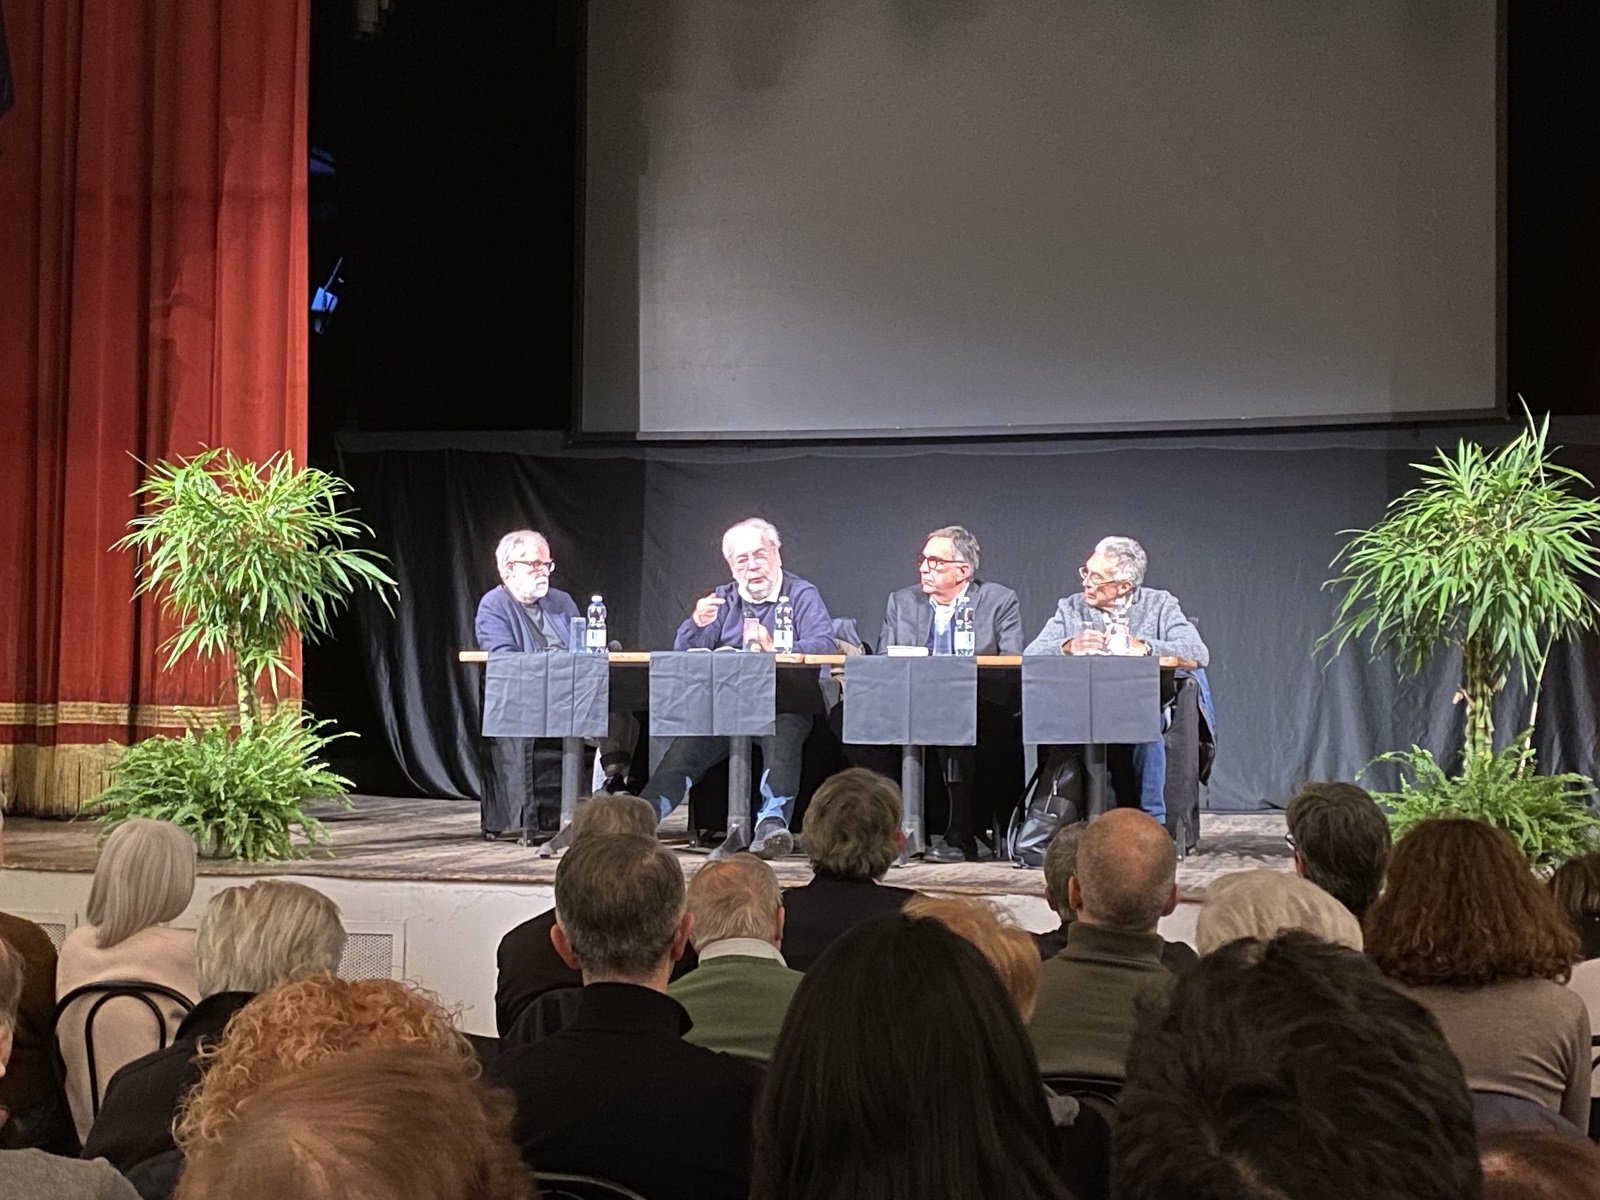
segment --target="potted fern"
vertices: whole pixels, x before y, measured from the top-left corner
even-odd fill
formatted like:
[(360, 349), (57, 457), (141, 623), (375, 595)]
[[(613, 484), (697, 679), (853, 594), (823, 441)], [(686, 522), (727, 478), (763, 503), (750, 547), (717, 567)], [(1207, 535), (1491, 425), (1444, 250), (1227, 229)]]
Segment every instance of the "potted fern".
[(372, 587), (388, 602), (395, 583), (378, 565), (381, 557), (347, 543), (370, 530), (337, 506), (349, 485), (315, 468), (297, 469), (287, 452), (258, 465), (216, 448), (189, 459), (156, 463), (136, 493), (145, 508), (116, 547), (139, 553), (137, 594), (154, 593), (179, 627), (163, 645), (169, 667), (185, 654), (229, 662), (238, 712), (237, 729), (227, 722), (192, 729), (178, 738), (152, 737), (129, 747), (112, 769), (112, 784), (96, 799), (106, 828), (134, 816), (165, 819), (191, 831), (205, 850), (254, 861), (302, 856), (294, 832), (312, 846), (327, 840), (322, 825), (302, 809), (309, 800), (346, 800), (350, 781), (330, 771), (318, 756), (335, 735), (292, 705), (263, 705), (262, 681), (275, 699), (291, 637), (313, 641), (329, 632), (331, 618), (358, 585)]
[[(1440, 449), (1431, 463), (1414, 464), (1425, 480), (1392, 502), (1384, 519), (1369, 530), (1342, 530), (1351, 538), (1333, 562), (1340, 574), (1324, 586), (1342, 591), (1332, 628), (1318, 644), (1337, 654), (1353, 639), (1367, 639), (1373, 656), (1390, 655), (1403, 674), (1418, 674), (1437, 652), (1454, 649), (1461, 655), (1461, 683), (1454, 700), (1464, 708), (1465, 746), (1460, 771), (1451, 775), (1421, 746), (1376, 759), (1399, 764), (1404, 774), (1399, 792), (1376, 795), (1389, 806), (1395, 837), (1431, 815), (1477, 816), (1505, 828), (1536, 867), (1548, 867), (1594, 847), (1599, 821), (1588, 802), (1595, 789), (1582, 775), (1537, 776), (1531, 740), (1543, 675), (1553, 645), (1595, 628), (1600, 605), (1583, 585), (1600, 574), (1594, 539), (1600, 528), (1600, 510), (1587, 477), (1555, 462), (1548, 441), (1548, 416), (1536, 424), (1524, 408), (1527, 424), (1512, 441), (1495, 451), (1462, 439), (1453, 456)], [(1526, 688), (1529, 708), (1504, 746), (1495, 746), (1494, 702), (1514, 675)]]

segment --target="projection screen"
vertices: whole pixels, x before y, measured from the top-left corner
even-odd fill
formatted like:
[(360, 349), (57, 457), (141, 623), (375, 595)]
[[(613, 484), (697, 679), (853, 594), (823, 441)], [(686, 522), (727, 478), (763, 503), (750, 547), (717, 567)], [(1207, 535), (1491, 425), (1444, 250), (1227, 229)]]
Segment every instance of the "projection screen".
[(585, 56), (579, 435), (652, 439), (881, 437), (1361, 422), (1492, 415), (1501, 410), (1500, 13), (1492, 0), (588, 0)]

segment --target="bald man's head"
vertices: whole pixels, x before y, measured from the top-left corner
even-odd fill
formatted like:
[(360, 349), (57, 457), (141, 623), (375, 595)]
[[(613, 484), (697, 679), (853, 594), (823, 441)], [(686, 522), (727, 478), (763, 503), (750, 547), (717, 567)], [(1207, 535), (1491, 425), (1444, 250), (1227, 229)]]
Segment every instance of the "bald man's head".
[(1177, 857), (1175, 844), (1162, 825), (1138, 809), (1114, 809), (1090, 823), (1079, 844), (1074, 875), (1068, 890), (1081, 921), (1129, 932), (1153, 932), (1161, 917), (1171, 912), (1176, 902), (1175, 878)]

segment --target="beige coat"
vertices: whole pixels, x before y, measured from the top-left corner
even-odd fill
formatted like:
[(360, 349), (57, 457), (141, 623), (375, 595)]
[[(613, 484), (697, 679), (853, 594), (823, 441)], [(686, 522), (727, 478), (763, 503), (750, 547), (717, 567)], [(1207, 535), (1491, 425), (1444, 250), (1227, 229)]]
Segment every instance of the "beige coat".
[[(59, 955), (56, 977), (57, 1000), (86, 983), (114, 980), (132, 980), (166, 985), (196, 1002), (200, 997), (194, 953), (194, 932), (152, 926), (107, 949), (97, 946), (95, 926), (83, 926), (67, 935)], [(121, 998), (107, 1003), (97, 1015), (94, 1028), (98, 1087), (102, 1096), (112, 1075), (128, 1062), (160, 1048), (159, 1032), (149, 1011), (137, 1000)], [(79, 1001), (58, 1021), (57, 1034), (66, 1068), (66, 1091), (80, 1139), (86, 1138), (93, 1120), (84, 1025), (93, 996)], [(185, 1013), (173, 1001), (157, 999), (167, 1018), (169, 1043)]]

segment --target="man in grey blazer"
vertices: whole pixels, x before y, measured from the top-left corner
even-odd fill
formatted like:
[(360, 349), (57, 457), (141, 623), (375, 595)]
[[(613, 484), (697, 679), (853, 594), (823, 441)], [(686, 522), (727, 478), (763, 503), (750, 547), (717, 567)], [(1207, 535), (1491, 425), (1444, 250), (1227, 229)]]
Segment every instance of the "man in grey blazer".
[[(1105, 653), (1109, 618), (1119, 599), (1128, 597), (1127, 619), (1133, 653), (1178, 659), (1183, 666), (1206, 667), (1210, 652), (1193, 624), (1170, 592), (1143, 587), (1148, 558), (1139, 543), (1130, 537), (1104, 537), (1078, 572), (1083, 591), (1060, 599), (1057, 608), (1038, 636), (1024, 649), (1024, 655)], [(1163, 740), (1112, 749), (1125, 752), (1131, 760), (1132, 786), (1144, 811), (1164, 824), (1166, 763)], [(1120, 754), (1112, 756), (1113, 781), (1119, 773)]]
[[(957, 601), (964, 596), (973, 611), (976, 655), (1020, 654), (1024, 639), (1018, 598), (1013, 589), (977, 578), (981, 550), (975, 536), (962, 526), (948, 526), (929, 533), (918, 560), (919, 583), (890, 594), (879, 647), (901, 646), (924, 647), (933, 652), (937, 640), (953, 637), (951, 627)], [(930, 862), (958, 862), (976, 859), (973, 793), (977, 777), (977, 747), (945, 747), (932, 749), (950, 797), (950, 819), (945, 835), (924, 853)], [(1007, 739), (1003, 726), (1016, 724), (1017, 700), (1011, 681), (980, 679), (979, 740), (982, 745)], [(1013, 799), (1018, 788), (1011, 788), (1004, 798)], [(988, 813), (998, 807), (991, 802), (983, 806)]]

